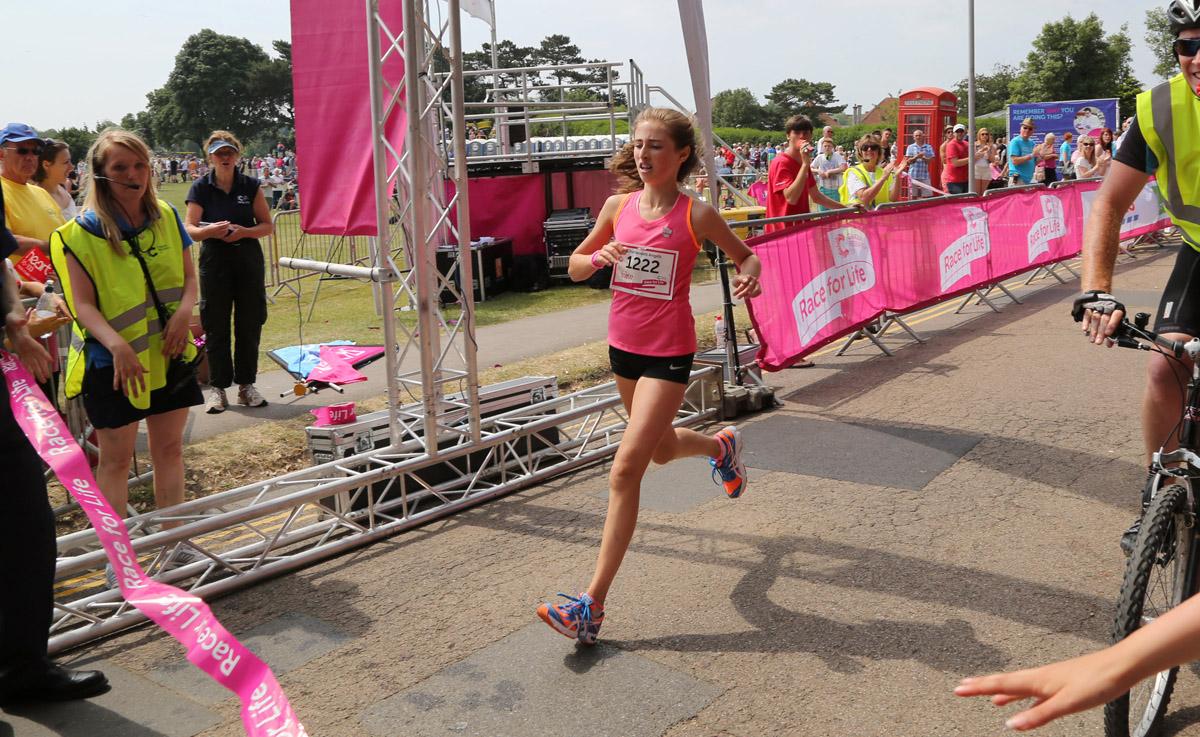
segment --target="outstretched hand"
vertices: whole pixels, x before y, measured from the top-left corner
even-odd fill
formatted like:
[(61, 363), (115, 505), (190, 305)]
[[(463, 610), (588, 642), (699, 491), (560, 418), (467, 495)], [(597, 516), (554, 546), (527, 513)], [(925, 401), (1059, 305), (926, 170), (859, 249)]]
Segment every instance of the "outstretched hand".
[(1010, 729), (1021, 731), (1034, 729), (1061, 717), (1107, 703), (1124, 693), (1131, 686), (1111, 648), (1077, 658), (1033, 669), (963, 679), (954, 692), (959, 696), (991, 696), (993, 705), (1002, 706), (1028, 698), (1034, 698), (1034, 705), (1007, 719), (1006, 724)]
[(743, 299), (756, 297), (761, 294), (761, 286), (757, 277), (749, 274), (737, 274), (731, 281), (733, 289), (732, 296), (736, 299)]

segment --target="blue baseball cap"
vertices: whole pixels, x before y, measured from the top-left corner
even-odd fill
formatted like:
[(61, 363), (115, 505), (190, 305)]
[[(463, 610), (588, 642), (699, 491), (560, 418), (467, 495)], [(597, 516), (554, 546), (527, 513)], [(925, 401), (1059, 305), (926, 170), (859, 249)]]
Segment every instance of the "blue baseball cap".
[(42, 139), (34, 129), (28, 125), (23, 123), (8, 123), (0, 132), (0, 144), (11, 142), (18, 142), (31, 140), (35, 140), (41, 143)]
[(228, 147), (238, 150), (238, 147), (234, 144), (225, 140), (219, 139), (214, 141), (207, 149), (208, 154), (213, 154), (221, 148)]

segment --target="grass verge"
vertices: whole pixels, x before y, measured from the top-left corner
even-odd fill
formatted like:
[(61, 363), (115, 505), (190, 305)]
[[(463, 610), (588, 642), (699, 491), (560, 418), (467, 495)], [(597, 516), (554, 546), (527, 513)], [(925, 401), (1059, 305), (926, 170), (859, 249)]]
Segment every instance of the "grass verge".
[[(186, 447), (184, 453), (186, 486), (185, 498), (189, 500), (232, 489), (311, 465), (304, 429), (313, 422), (307, 415), (286, 420), (269, 421), (204, 440)], [(610, 379), (606, 341), (597, 341), (569, 349), (481, 371), (480, 384), (485, 385), (530, 375), (556, 375), (562, 394), (577, 391)], [(716, 312), (696, 316), (698, 350), (703, 351), (714, 346), (715, 340), (711, 326)], [(153, 506), (153, 491), (148, 483), (131, 488), (130, 501), (136, 507), (147, 510)], [(81, 512), (58, 518), (58, 535), (80, 529), (87, 524)], [(385, 397), (381, 395), (357, 403), (357, 412), (361, 415), (386, 407)], [(51, 504), (56, 506), (66, 503), (66, 493), (55, 480), (50, 485)], [(737, 325), (750, 325), (745, 308), (739, 305), (735, 310)]]

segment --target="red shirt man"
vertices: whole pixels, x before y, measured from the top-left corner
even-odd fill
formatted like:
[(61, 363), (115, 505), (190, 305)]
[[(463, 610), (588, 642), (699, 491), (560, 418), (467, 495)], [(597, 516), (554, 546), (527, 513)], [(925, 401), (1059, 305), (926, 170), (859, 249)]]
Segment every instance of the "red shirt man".
[(953, 130), (953, 139), (946, 144), (946, 172), (944, 179), (947, 184), (947, 191), (951, 194), (960, 194), (968, 192), (968, 166), (970, 159), (969, 145), (966, 140), (967, 128), (962, 124), (956, 124)]
[[(766, 213), (767, 218), (810, 213), (811, 201), (831, 209), (839, 209), (845, 206), (821, 193), (817, 187), (811, 167), (813, 125), (806, 116), (798, 115), (790, 117), (785, 124), (788, 146), (772, 160), (769, 168)], [(787, 223), (767, 224), (764, 229), (767, 233), (790, 227)]]

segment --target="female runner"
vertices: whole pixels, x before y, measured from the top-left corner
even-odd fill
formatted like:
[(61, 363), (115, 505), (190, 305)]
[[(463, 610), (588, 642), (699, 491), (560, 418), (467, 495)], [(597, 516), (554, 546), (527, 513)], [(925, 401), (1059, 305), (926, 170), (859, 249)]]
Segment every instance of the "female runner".
[(641, 479), (651, 461), (662, 464), (688, 456), (707, 456), (730, 499), (739, 497), (746, 488), (746, 471), (740, 459), (742, 443), (737, 429), (729, 426), (713, 436), (671, 427), (683, 398), (696, 347), (695, 327), (689, 297), (692, 268), (703, 241), (711, 240), (737, 265), (739, 273), (732, 281), (735, 299), (759, 296), (760, 261), (733, 232), (715, 209), (682, 193), (679, 185), (699, 163), (694, 129), (688, 117), (671, 109), (648, 108), (637, 117), (632, 140), (615, 155), (610, 168), (622, 182), (621, 192), (607, 199), (592, 231), (571, 256), (568, 272), (574, 281), (583, 281), (607, 265), (614, 268), (609, 329), (610, 361), (629, 420), (611, 469), (609, 507), (594, 575), (586, 591), (562, 604), (542, 604), (537, 615), (557, 632), (593, 645), (603, 619), (608, 592), (631, 540), (638, 515)]

